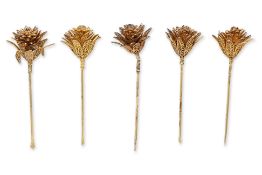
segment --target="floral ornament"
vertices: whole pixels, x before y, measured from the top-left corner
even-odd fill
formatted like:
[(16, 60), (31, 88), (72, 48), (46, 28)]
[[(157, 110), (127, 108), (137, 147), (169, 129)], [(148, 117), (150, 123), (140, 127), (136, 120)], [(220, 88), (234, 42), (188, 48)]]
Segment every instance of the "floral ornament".
[(145, 31), (145, 26), (141, 24), (139, 25), (128, 24), (121, 27), (119, 29), (120, 33), (116, 32), (115, 31), (115, 36), (114, 38), (119, 42), (111, 42), (117, 44), (124, 48), (131, 53), (135, 54), (136, 56), (137, 61), (136, 68), (137, 77), (136, 86), (136, 105), (135, 124), (135, 128), (134, 147), (134, 151), (136, 151), (137, 147), (138, 127), (138, 118), (139, 98), (139, 91), (140, 71), (140, 55), (139, 55), (145, 44), (145, 41), (149, 38), (148, 34), (150, 33), (151, 29), (152, 28), (150, 28)]
[(16, 58), (20, 64), (22, 56), (30, 65), (31, 65), (36, 58), (41, 54), (44, 55), (44, 49), (51, 45), (45, 46), (47, 39), (42, 38), (44, 37), (44, 35), (48, 32), (44, 32), (40, 31), (37, 27), (32, 28), (27, 26), (22, 29), (16, 31), (18, 32), (13, 32), (14, 36), (15, 43), (11, 41), (7, 41), (16, 47), (17, 48), (16, 57)]
[(74, 28), (70, 30), (64, 34), (64, 37), (62, 42), (66, 44), (72, 51), (80, 60), (81, 66), (81, 115), (82, 133), (81, 142), (83, 146), (85, 142), (84, 133), (84, 68), (85, 60), (89, 55), (92, 51), (96, 42), (100, 37), (99, 35), (93, 33), (93, 32), (90, 28), (83, 25), (81, 25), (76, 28)]
[(229, 59), (229, 60), (228, 82), (227, 99), (226, 110), (225, 131), (224, 138), (224, 144), (228, 143), (227, 142), (228, 122), (229, 107), (230, 91), (231, 74), (232, 70), (233, 59), (237, 56), (240, 51), (249, 40), (250, 42), (251, 36), (252, 35), (247, 35), (247, 34), (244, 29), (240, 29), (237, 27), (231, 27), (231, 29), (224, 32), (219, 32), (218, 36), (217, 37), (213, 35), (213, 36), (217, 41), (218, 42), (220, 47), (223, 52)]
[(180, 58), (184, 58), (189, 52), (197, 41), (201, 34), (200, 32), (195, 31), (189, 27), (183, 25), (182, 27), (178, 27), (171, 29), (173, 30), (167, 29), (169, 31), (167, 32), (166, 33), (170, 41), (173, 48), (176, 53)]
[(179, 102), (180, 100), (179, 107), (179, 143), (182, 143), (182, 99), (183, 73), (184, 57), (190, 52), (192, 48), (198, 40), (201, 34), (201, 33), (198, 32), (194, 30), (187, 26), (182, 25), (184, 26), (180, 27), (178, 27), (171, 29), (173, 30), (168, 29), (167, 28), (168, 32), (166, 32), (167, 36), (170, 41), (173, 48), (176, 53), (180, 58), (180, 97)]
[(21, 62), (21, 58), (24, 58), (28, 63), (29, 83), (30, 104), (30, 115), (31, 135), (31, 148), (33, 149), (35, 148), (34, 129), (33, 121), (32, 96), (31, 78), (32, 70), (32, 66), (33, 62), (40, 54), (44, 55), (44, 49), (50, 45), (45, 46), (47, 39), (43, 36), (47, 33), (41, 31), (36, 27), (32, 28), (27, 26), (22, 29), (16, 31), (18, 32), (14, 32), (14, 38), (13, 38), (15, 42), (9, 41), (8, 42), (15, 46), (17, 49), (16, 54), (16, 58), (19, 63)]
[(128, 24), (121, 27), (119, 28), (120, 32), (121, 33), (115, 32), (115, 36), (114, 38), (120, 42), (112, 42), (118, 44), (123, 47), (130, 52), (134, 54), (139, 54), (140, 52), (143, 48), (146, 40), (149, 36), (147, 35), (150, 33), (151, 29), (150, 27), (148, 30), (144, 31), (145, 27), (145, 26), (141, 24), (139, 25)]
[(88, 27), (81, 25), (68, 31), (64, 36), (63, 41), (66, 45), (68, 45), (75, 55), (82, 61), (87, 58), (87, 57), (92, 51), (97, 40), (98, 39), (100, 38), (99, 35), (93, 33), (93, 31)]
[(251, 35), (247, 35), (247, 34), (245, 31), (245, 30), (237, 28), (238, 27), (232, 27), (231, 29), (225, 32), (220, 32), (217, 37), (213, 35), (213, 36), (217, 41), (218, 42), (221, 49), (226, 56), (231, 59), (235, 58), (246, 43), (251, 39)]

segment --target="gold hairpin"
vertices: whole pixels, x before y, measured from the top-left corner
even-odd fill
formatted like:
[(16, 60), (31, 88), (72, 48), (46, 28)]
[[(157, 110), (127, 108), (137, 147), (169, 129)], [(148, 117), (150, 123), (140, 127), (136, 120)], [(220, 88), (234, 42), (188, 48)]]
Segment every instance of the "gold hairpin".
[(63, 41), (72, 51), (80, 60), (81, 76), (81, 121), (82, 131), (81, 142), (83, 146), (85, 142), (84, 131), (84, 73), (85, 61), (87, 57), (92, 51), (96, 42), (100, 37), (99, 35), (93, 33), (93, 31), (88, 27), (81, 25), (76, 28), (74, 28), (65, 33), (64, 36)]
[(33, 62), (40, 54), (44, 55), (44, 49), (50, 45), (45, 46), (45, 42), (48, 40), (43, 38), (46, 33), (46, 32), (39, 31), (37, 27), (32, 28), (28, 27), (24, 27), (23, 29), (17, 30), (16, 34), (14, 31), (14, 39), (16, 43), (9, 41), (8, 42), (15, 46), (17, 49), (16, 54), (16, 58), (19, 63), (21, 62), (21, 58), (23, 58), (27, 61), (28, 65), (29, 83), (30, 106), (30, 116), (31, 136), (31, 148), (33, 149), (35, 148), (34, 129), (32, 99), (32, 89), (31, 84), (32, 68)]
[(189, 27), (183, 25), (182, 27), (178, 27), (171, 29), (173, 30), (167, 29), (169, 31), (167, 32), (166, 33), (170, 41), (173, 48), (176, 53), (180, 58), (180, 86), (179, 113), (179, 139), (178, 137), (179, 143), (182, 143), (182, 102), (183, 82), (183, 71), (184, 59), (185, 57), (189, 52), (197, 41), (201, 34), (200, 32), (195, 31)]
[(128, 24), (121, 27), (119, 28), (120, 32), (121, 33), (115, 32), (115, 36), (114, 38), (119, 41), (117, 42), (112, 42), (119, 45), (124, 48), (131, 53), (136, 55), (137, 62), (136, 65), (136, 71), (137, 75), (136, 84), (136, 104), (135, 123), (135, 128), (134, 147), (134, 151), (136, 151), (137, 147), (138, 126), (138, 121), (139, 101), (139, 87), (140, 67), (140, 53), (144, 46), (146, 40), (149, 36), (148, 35), (151, 30), (151, 28), (150, 28), (145, 31), (145, 26), (141, 24), (142, 25), (138, 25)]
[(237, 28), (238, 27), (231, 27), (231, 29), (224, 32), (219, 32), (217, 37), (213, 35), (213, 36), (217, 41), (218, 42), (220, 47), (223, 52), (229, 59), (229, 63), (228, 80), (227, 99), (226, 110), (225, 129), (224, 140), (224, 144), (228, 143), (227, 142), (228, 122), (229, 109), (230, 89), (231, 74), (233, 61), (243, 47), (251, 38), (251, 36), (246, 34), (245, 30)]

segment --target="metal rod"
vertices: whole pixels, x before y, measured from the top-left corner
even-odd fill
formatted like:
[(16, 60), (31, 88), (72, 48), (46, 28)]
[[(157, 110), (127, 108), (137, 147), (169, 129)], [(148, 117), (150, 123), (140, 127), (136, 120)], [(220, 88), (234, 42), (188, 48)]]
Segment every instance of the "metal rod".
[(180, 89), (179, 104), (179, 136), (178, 140), (181, 145), (182, 141), (182, 121), (183, 123), (182, 116), (182, 102), (183, 86), (183, 72), (184, 58), (180, 58)]
[(29, 90), (30, 106), (30, 119), (31, 135), (31, 144), (30, 146), (33, 150), (35, 147), (34, 131), (34, 126), (33, 113), (32, 98), (32, 76), (31, 78), (32, 74), (32, 64), (29, 63), (28, 66), (29, 83)]
[(81, 60), (81, 144), (83, 145), (85, 144), (85, 140), (84, 129), (85, 129), (84, 122), (84, 61)]
[(227, 97), (226, 112), (225, 127), (224, 143), (226, 146), (227, 141), (228, 125), (229, 112), (230, 96), (230, 91), (231, 77), (232, 67), (233, 59), (229, 59), (229, 63), (228, 78), (228, 82)]
[(135, 121), (135, 129), (134, 144), (134, 150), (135, 152), (137, 148), (137, 144), (138, 130), (138, 123), (139, 107), (139, 89), (140, 73), (140, 57), (138, 53), (136, 56), (137, 61), (136, 68), (136, 76), (137, 74), (136, 78), (137, 76), (136, 81), (136, 106)]

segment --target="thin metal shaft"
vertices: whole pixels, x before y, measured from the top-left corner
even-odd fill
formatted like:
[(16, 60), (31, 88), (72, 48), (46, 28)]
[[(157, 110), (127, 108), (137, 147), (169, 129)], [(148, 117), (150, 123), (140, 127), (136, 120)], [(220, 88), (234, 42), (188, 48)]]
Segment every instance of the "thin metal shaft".
[(81, 129), (82, 127), (81, 134), (82, 134), (81, 137), (81, 144), (84, 145), (85, 143), (84, 128), (84, 61), (81, 61)]
[(182, 101), (183, 85), (183, 72), (184, 58), (180, 58), (180, 89), (179, 104), (179, 136), (178, 140), (181, 145), (182, 141), (182, 120), (183, 122), (182, 117)]
[(32, 64), (28, 64), (28, 68), (29, 82), (29, 90), (30, 106), (30, 120), (31, 136), (31, 144), (30, 146), (33, 150), (35, 147), (34, 131), (34, 126), (33, 113), (32, 98), (32, 85), (31, 80), (32, 82), (31, 78), (32, 79), (31, 77), (32, 73)]
[(138, 123), (139, 107), (139, 89), (140, 73), (140, 57), (138, 53), (136, 56), (137, 61), (136, 68), (137, 79), (136, 77), (136, 106), (135, 121), (135, 129), (134, 144), (134, 150), (135, 152), (137, 148), (137, 144), (138, 130)]
[(227, 97), (226, 112), (225, 127), (224, 143), (226, 146), (227, 141), (228, 125), (228, 120), (229, 116), (228, 118), (229, 112), (230, 96), (230, 91), (231, 77), (232, 67), (233, 59), (229, 59), (229, 63), (228, 78), (228, 82)]

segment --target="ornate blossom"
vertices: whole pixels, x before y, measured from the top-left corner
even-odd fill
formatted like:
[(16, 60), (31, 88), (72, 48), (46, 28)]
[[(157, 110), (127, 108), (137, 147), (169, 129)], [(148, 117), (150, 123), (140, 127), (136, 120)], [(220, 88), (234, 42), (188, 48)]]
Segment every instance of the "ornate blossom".
[(31, 28), (26, 26), (23, 29), (17, 30), (16, 34), (14, 31), (14, 37), (13, 39), (17, 42), (15, 43), (9, 40), (8, 42), (15, 46), (17, 49), (16, 55), (16, 59), (20, 62), (22, 57), (26, 59), (29, 64), (32, 64), (33, 60), (37, 58), (40, 54), (44, 55), (44, 49), (48, 46), (44, 46), (47, 40), (48, 39), (43, 39), (43, 38), (46, 33), (46, 32), (39, 31), (37, 27)]
[(139, 25), (128, 24), (121, 27), (119, 28), (120, 32), (121, 33), (115, 32), (115, 36), (114, 38), (120, 42), (112, 42), (118, 44), (126, 49), (130, 52), (136, 54), (140, 53), (140, 52), (143, 48), (146, 40), (149, 36), (147, 35), (150, 33), (151, 29), (152, 28), (150, 28), (145, 31), (144, 32), (145, 26), (141, 24)]
[(94, 47), (96, 41), (100, 38), (99, 35), (93, 33), (93, 31), (88, 27), (81, 25), (76, 28), (74, 28), (70, 30), (66, 33), (64, 35), (63, 42), (67, 45), (68, 45), (75, 55), (81, 59), (84, 59), (90, 54)]
[(231, 59), (235, 58), (246, 43), (250, 40), (251, 36), (246, 34), (245, 30), (237, 28), (238, 27), (232, 27), (231, 29), (224, 32), (219, 32), (218, 36), (217, 37), (213, 35), (213, 36), (217, 41), (218, 42), (221, 49), (226, 56)]
[(167, 29), (169, 31), (167, 32), (166, 33), (168, 37), (171, 42), (173, 48), (180, 58), (184, 58), (187, 55), (194, 45), (198, 40), (198, 38), (202, 34), (196, 31), (195, 31), (189, 27), (183, 25), (182, 27), (178, 27), (171, 29), (173, 30)]

